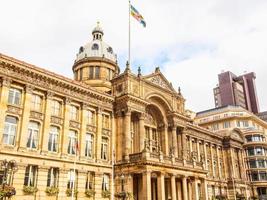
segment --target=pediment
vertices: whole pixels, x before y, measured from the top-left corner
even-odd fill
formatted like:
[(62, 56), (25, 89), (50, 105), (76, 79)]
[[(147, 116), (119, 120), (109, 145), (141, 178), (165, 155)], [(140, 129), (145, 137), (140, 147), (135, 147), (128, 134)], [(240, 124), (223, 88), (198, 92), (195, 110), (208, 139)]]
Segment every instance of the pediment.
[(164, 76), (161, 72), (156, 72), (158, 73), (154, 73), (150, 75), (144, 77), (144, 79), (154, 84), (170, 91), (174, 91), (174, 90), (172, 86)]

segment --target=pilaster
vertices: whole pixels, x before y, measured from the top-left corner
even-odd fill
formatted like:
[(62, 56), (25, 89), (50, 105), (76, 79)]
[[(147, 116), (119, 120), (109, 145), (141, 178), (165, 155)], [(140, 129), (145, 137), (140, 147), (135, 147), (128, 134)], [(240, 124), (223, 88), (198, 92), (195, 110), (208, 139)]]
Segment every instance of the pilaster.
[(174, 156), (175, 158), (178, 157), (178, 153), (177, 140), (177, 131), (176, 133), (177, 128), (174, 124), (174, 127), (172, 127), (172, 136), (173, 144)]
[(67, 155), (68, 154), (67, 149), (68, 151), (68, 140), (69, 128), (70, 112), (71, 99), (67, 97), (64, 102), (64, 113), (63, 120), (64, 118), (63, 125), (62, 137), (61, 140), (62, 138), (62, 143), (61, 152), (63, 156), (63, 157)]
[(183, 177), (182, 178), (182, 186), (183, 196), (183, 200), (189, 200), (188, 197), (187, 182), (187, 177), (185, 176)]
[[(30, 85), (27, 85), (25, 86), (24, 95), (23, 109), (22, 118), (21, 128), (20, 143), (20, 150), (24, 150), (26, 149), (26, 145), (28, 136), (28, 130), (29, 118), (30, 114), (32, 93), (34, 88)], [(40, 145), (40, 141), (38, 142), (38, 146)], [(40, 140), (40, 138), (38, 139)], [(39, 138), (39, 135), (38, 136)]]
[(177, 194), (176, 187), (176, 177), (177, 176), (173, 175), (171, 177), (171, 194), (172, 200), (177, 200), (177, 199), (176, 192)]
[(128, 109), (124, 116), (124, 136), (123, 140), (124, 138), (125, 147), (124, 154), (124, 158), (125, 160), (129, 160), (129, 156), (131, 148), (131, 111), (129, 110)]
[(97, 130), (96, 141), (97, 139), (96, 146), (96, 158), (97, 160), (101, 160), (101, 149), (102, 133), (102, 109), (99, 107), (98, 106), (97, 113)]
[(145, 134), (144, 119), (144, 114), (142, 113), (140, 113), (139, 118), (139, 139), (140, 137), (139, 146), (139, 150), (140, 152), (144, 150)]
[(158, 173), (157, 180), (158, 196), (158, 200), (165, 200), (165, 177), (163, 173), (160, 173), (159, 175)]
[(143, 173), (142, 176), (142, 198), (140, 199), (145, 200), (151, 200), (151, 172), (149, 171), (147, 171)]

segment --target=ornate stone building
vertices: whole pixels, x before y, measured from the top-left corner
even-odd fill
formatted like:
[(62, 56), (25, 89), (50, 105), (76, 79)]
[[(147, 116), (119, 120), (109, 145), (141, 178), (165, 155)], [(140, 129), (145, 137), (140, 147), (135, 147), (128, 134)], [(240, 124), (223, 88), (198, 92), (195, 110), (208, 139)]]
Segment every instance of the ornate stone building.
[[(243, 151), (241, 156), (244, 161), (244, 165), (247, 170), (243, 173), (247, 176), (249, 184), (248, 184), (251, 188), (251, 194), (258, 197), (263, 200), (267, 199), (267, 146), (266, 135), (267, 123), (254, 114), (239, 106), (226, 106), (218, 108), (205, 111), (198, 113), (195, 121), (200, 125), (213, 131), (219, 135), (225, 136), (242, 137), (240, 138), (243, 142)], [(234, 163), (233, 167), (240, 165), (238, 163)], [(236, 177), (233, 181), (237, 181)], [(238, 190), (235, 192), (239, 192)]]
[[(140, 68), (137, 75), (131, 72), (129, 64), (121, 74), (113, 49), (103, 41), (103, 31), (98, 25), (93, 31), (93, 40), (80, 48), (73, 66), (74, 80), (56, 74), (10, 57), (0, 54), (0, 75), (1, 79), (0, 114), (0, 160), (15, 160), (17, 164), (17, 171), (8, 173), (7, 182), (15, 187), (17, 192), (13, 199), (69, 199), (73, 196), (79, 199), (89, 199), (90, 194), (94, 194), (92, 199), (112, 199), (131, 194), (137, 200), (206, 200), (221, 196), (226, 196), (233, 200), (237, 192), (248, 198), (253, 195), (248, 175), (245, 170), (244, 137), (240, 131), (234, 131), (226, 135), (219, 134), (215, 131), (199, 126), (185, 112), (185, 100), (180, 91), (176, 91), (157, 67), (151, 75), (142, 75)], [(0, 181), (3, 181), (3, 174), (0, 169)]]

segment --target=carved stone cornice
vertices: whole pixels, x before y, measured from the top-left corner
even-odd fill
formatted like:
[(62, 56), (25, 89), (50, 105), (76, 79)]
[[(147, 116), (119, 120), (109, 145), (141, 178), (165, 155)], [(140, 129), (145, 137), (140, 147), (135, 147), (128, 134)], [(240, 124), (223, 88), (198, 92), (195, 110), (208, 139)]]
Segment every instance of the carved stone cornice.
[(46, 94), (46, 99), (52, 99), (54, 97), (55, 93), (51, 91), (47, 91)]
[(34, 90), (35, 87), (32, 85), (27, 84), (26, 86), (25, 84), (25, 92), (29, 94), (32, 94)]
[(2, 86), (4, 86), (9, 88), (11, 86), (12, 80), (10, 78), (6, 77), (2, 77), (1, 87)]

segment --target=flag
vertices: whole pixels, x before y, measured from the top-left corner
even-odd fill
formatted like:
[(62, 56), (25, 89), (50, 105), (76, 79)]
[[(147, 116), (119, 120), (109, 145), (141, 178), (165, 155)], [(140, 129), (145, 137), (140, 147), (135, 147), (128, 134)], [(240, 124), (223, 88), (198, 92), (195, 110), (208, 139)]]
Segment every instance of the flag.
[(146, 21), (145, 23), (144, 19), (140, 13), (131, 5), (130, 4), (130, 9), (131, 15), (145, 27), (146, 27)]

